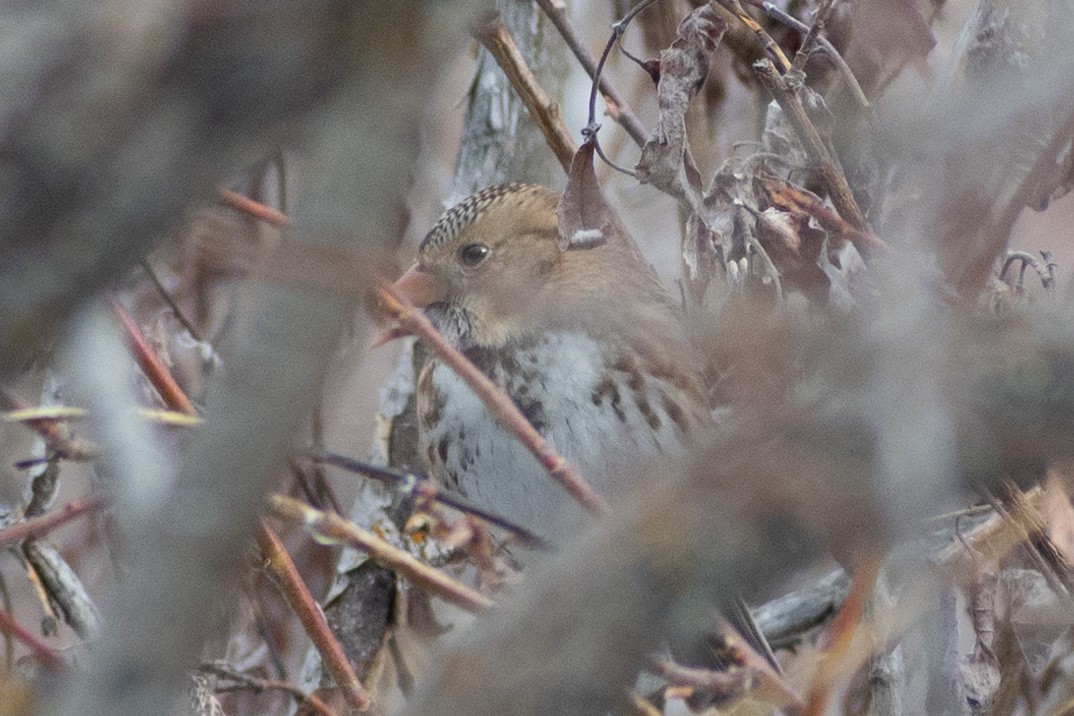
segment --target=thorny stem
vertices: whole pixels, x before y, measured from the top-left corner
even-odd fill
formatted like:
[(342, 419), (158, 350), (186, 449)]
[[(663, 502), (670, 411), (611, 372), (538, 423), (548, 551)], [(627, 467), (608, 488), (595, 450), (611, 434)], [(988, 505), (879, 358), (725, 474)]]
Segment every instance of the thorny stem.
[(547, 143), (565, 171), (569, 172), (570, 164), (577, 148), (562, 120), (558, 106), (539, 83), (520, 52), (510, 32), (497, 13), (493, 18), (474, 27), (474, 36), (488, 50), (502, 70), (540, 129)]
[(753, 65), (760, 79), (783, 110), (807, 153), (827, 185), (833, 203), (843, 218), (859, 231), (868, 231), (868, 225), (837, 159), (829, 150), (819, 132), (810, 120), (795, 86), (797, 81), (794, 76), (780, 75), (770, 60), (762, 59)]
[(472, 613), (481, 613), (494, 606), (493, 602), (483, 595), (422, 562), (407, 552), (390, 544), (376, 535), (337, 515), (314, 509), (295, 499), (275, 493), (268, 498), (268, 509), (273, 515), (290, 523), (300, 525), (317, 536), (349, 545), (367, 554), (375, 561), (435, 595)]
[(374, 465), (321, 449), (311, 449), (310, 456), (313, 460), (330, 464), (343, 469), (370, 477), (398, 487), (413, 496), (421, 496), (465, 513), (473, 515), (512, 534), (522, 543), (528, 546), (549, 551), (551, 546), (546, 540), (501, 516), (473, 505), (458, 496), (442, 492), (435, 483), (410, 472), (400, 471)]
[[(607, 42), (594, 72), (590, 95), (588, 121), (589, 126), (596, 124), (595, 106), (597, 93), (604, 66), (612, 48), (619, 40), (632, 20), (649, 6), (657, 0), (640, 0), (623, 18), (613, 24), (612, 33)], [(645, 139), (639, 143), (644, 146)]]
[(590, 77), (596, 82), (605, 98), (608, 114), (623, 127), (639, 147), (643, 147), (647, 139), (647, 131), (608, 79), (600, 74), (596, 60), (586, 46), (580, 40), (567, 14), (566, 9), (560, 0), (536, 0), (538, 4), (555, 26), (572, 52)]
[(313, 598), (279, 538), (262, 520), (257, 533), (259, 546), (287, 601), (320, 654), (325, 664), (350, 707), (358, 711), (367, 711), (370, 706), (370, 698), (347, 658), (343, 649), (329, 627), (323, 613)]
[(579, 472), (562, 457), (525, 417), (509, 396), (445, 339), (428, 320), (391, 286), (382, 285), (377, 292), (384, 306), (405, 328), (414, 333), (456, 373), (473, 390), (493, 416), (529, 450), (554, 480), (588, 511), (595, 515), (607, 514), (609, 509), (605, 500), (596, 493)]

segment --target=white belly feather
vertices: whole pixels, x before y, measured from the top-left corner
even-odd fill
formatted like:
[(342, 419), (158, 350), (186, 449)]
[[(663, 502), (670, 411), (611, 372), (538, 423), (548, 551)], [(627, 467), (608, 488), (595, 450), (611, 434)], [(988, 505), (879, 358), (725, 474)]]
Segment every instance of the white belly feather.
[[(654, 379), (630, 380), (635, 374), (614, 367), (615, 356), (603, 356), (596, 341), (579, 333), (550, 334), (534, 345), (512, 351), (509, 358), (481, 367), (503, 386), (555, 448), (574, 464), (598, 492), (612, 501), (629, 490), (645, 465), (662, 458), (679, 459), (684, 453), (684, 429), (673, 386)], [(432, 413), (425, 397), (419, 403), (420, 440), (435, 477), (456, 488), (474, 502), (551, 538), (550, 529), (565, 517), (575, 524), (582, 511), (560, 486), (556, 485), (532, 455), (491, 417), (483, 404), (449, 368), (436, 361), (425, 368), (440, 408)]]

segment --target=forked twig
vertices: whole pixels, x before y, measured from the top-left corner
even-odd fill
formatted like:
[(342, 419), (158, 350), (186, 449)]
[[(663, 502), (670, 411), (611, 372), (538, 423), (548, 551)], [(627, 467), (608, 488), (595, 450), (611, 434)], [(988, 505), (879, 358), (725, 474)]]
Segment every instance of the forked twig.
[(217, 693), (235, 690), (239, 688), (246, 688), (258, 691), (270, 690), (283, 691), (321, 716), (335, 716), (335, 712), (317, 696), (312, 693), (308, 693), (294, 685), (284, 681), (259, 678), (227, 667), (220, 664), (204, 664), (199, 667), (199, 671), (211, 674), (219, 678), (234, 682), (235, 686), (216, 686)]
[[(860, 106), (867, 111), (871, 109), (871, 104), (853, 72), (837, 49), (824, 36), (818, 36), (816, 41), (819, 46), (834, 64), (850, 88), (853, 96)], [(770, 17), (804, 35), (809, 32), (810, 27), (771, 2), (764, 0), (744, 0), (747, 4), (759, 9)]]
[(390, 544), (372, 533), (337, 515), (314, 509), (295, 499), (275, 493), (268, 498), (268, 509), (274, 516), (305, 528), (320, 537), (348, 545), (368, 554), (372, 559), (410, 581), (445, 600), (473, 613), (480, 613), (494, 606), (493, 602), (483, 595), (422, 562), (407, 552)]

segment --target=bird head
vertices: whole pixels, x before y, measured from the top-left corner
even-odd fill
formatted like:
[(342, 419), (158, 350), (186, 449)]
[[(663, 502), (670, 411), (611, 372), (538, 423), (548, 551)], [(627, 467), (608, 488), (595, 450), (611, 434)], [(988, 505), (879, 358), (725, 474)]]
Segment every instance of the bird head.
[[(562, 251), (557, 244), (559, 194), (542, 186), (509, 183), (479, 191), (445, 212), (420, 245), (417, 259), (393, 287), (428, 316), (441, 333), (459, 348), (482, 347), (495, 348), (554, 327), (588, 329), (609, 328), (609, 311), (620, 317), (636, 313), (636, 306), (657, 303), (666, 306), (666, 295), (628, 237), (593, 248)], [(616, 298), (630, 299), (625, 304)]]

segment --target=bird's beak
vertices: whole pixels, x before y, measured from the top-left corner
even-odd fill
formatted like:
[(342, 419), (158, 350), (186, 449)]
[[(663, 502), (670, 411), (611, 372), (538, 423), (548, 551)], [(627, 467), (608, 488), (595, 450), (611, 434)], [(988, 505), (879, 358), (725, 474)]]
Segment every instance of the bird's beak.
[[(445, 300), (447, 296), (447, 287), (445, 282), (434, 274), (423, 269), (419, 264), (415, 263), (392, 285), (393, 290), (417, 308), (421, 309), (431, 304)], [(411, 334), (402, 325), (394, 324), (383, 329), (374, 339), (373, 347), (378, 347), (390, 341)]]

